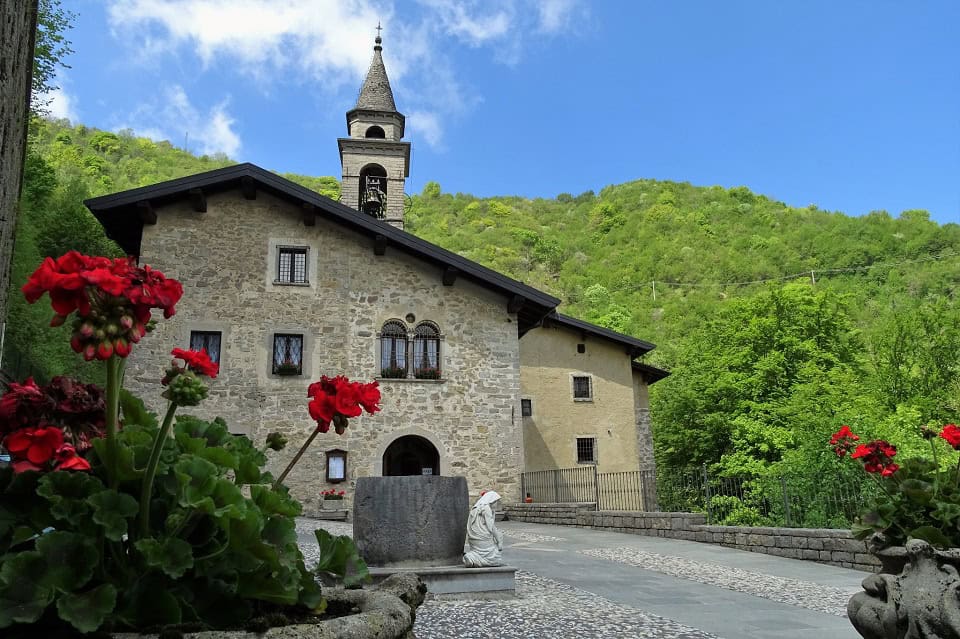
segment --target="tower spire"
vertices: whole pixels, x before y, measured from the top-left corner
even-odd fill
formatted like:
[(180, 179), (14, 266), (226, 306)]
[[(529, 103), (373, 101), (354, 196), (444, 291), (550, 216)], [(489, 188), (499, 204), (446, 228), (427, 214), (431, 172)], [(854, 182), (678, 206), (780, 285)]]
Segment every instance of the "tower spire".
[(361, 89), (355, 108), (360, 109), (390, 112), (396, 112), (396, 106), (382, 57), (382, 39), (379, 34), (382, 29), (378, 21), (377, 34), (375, 39), (374, 56)]

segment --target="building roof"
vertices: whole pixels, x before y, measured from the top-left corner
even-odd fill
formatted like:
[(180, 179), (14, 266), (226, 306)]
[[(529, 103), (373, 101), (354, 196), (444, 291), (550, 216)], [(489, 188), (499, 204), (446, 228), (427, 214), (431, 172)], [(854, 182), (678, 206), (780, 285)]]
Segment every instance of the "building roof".
[(649, 342), (607, 329), (603, 327), (555, 312), (546, 317), (544, 323), (551, 323), (579, 331), (584, 334), (602, 338), (622, 345), (626, 348), (628, 355), (632, 358), (640, 356), (654, 349), (655, 345)]
[(665, 378), (671, 374), (670, 371), (668, 371), (642, 362), (634, 361), (631, 364), (634, 371), (642, 373), (648, 384), (652, 384)]
[(359, 94), (355, 109), (391, 112), (397, 111), (393, 95), (382, 57), (381, 37), (377, 36), (374, 48), (374, 56)]
[(413, 235), (316, 193), (289, 180), (250, 163), (245, 163), (90, 199), (83, 202), (103, 226), (108, 237), (116, 241), (129, 255), (140, 256), (143, 224), (156, 224), (156, 207), (189, 198), (198, 210), (205, 210), (207, 195), (240, 188), (251, 200), (258, 189), (303, 208), (306, 222), (309, 216), (317, 215), (369, 237), (374, 253), (395, 249), (435, 265), (446, 283), (462, 277), (508, 298), (508, 312), (517, 313), (520, 336), (537, 324), (560, 303), (559, 299), (426, 241)]

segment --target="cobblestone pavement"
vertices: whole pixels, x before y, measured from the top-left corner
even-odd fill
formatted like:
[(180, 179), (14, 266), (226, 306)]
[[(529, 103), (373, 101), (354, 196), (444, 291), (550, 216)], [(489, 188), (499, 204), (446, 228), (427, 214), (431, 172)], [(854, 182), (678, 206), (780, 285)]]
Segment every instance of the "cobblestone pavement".
[(756, 596), (833, 615), (845, 616), (847, 603), (854, 592), (860, 590), (834, 588), (811, 582), (755, 572), (732, 567), (691, 560), (686, 558), (653, 553), (630, 548), (619, 547), (582, 550), (577, 552), (589, 556), (624, 563), (665, 574)]
[[(500, 526), (506, 538), (504, 554), (507, 561), (517, 567), (517, 597), (505, 600), (458, 600), (429, 598), (419, 610), (415, 629), (418, 639), (538, 638), (735, 639), (854, 639), (858, 635), (843, 617), (846, 601), (865, 573), (723, 549), (713, 546), (555, 526), (529, 525), (507, 522)], [(316, 562), (317, 546), (313, 531), (320, 526), (334, 534), (353, 534), (349, 523), (300, 519), (297, 523), (298, 535), (308, 566)]]
[(716, 636), (608, 600), (572, 586), (519, 570), (516, 576), (517, 597), (511, 600), (489, 601), (432, 600), (425, 603), (418, 611), (415, 632), (418, 639), (488, 639), (567, 638), (571, 637), (591, 639), (626, 638), (649, 639), (716, 639)]

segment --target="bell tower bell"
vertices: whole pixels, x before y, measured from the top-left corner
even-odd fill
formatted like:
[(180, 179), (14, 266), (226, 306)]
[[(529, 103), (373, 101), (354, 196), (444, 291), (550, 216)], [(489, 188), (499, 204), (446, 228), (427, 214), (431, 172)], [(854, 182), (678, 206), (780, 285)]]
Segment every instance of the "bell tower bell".
[(354, 108), (346, 113), (348, 137), (338, 139), (342, 169), (341, 202), (349, 207), (403, 229), (405, 179), (409, 176), (410, 142), (402, 141), (406, 118), (397, 110), (382, 57), (382, 38), (378, 34), (375, 39), (374, 56)]

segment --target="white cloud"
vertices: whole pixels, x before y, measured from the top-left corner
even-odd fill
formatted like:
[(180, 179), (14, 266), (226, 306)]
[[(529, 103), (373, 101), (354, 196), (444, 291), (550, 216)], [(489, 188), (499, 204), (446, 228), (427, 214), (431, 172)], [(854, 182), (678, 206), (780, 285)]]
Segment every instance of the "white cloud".
[(189, 150), (207, 154), (222, 153), (235, 158), (242, 146), (241, 139), (234, 129), (235, 120), (228, 111), (229, 100), (226, 99), (203, 112), (193, 105), (183, 88), (176, 85), (165, 89), (161, 100), (141, 105), (131, 116), (131, 121), (122, 123), (117, 129), (131, 128), (136, 134), (156, 140), (168, 140), (178, 145), (182, 139)]
[(437, 114), (424, 111), (411, 111), (407, 117), (407, 123), (415, 137), (425, 140), (432, 147), (439, 148), (442, 143), (442, 139), (443, 129)]
[(66, 119), (75, 122), (79, 120), (76, 109), (74, 98), (61, 87), (59, 87), (42, 96), (40, 100), (49, 100), (46, 108), (50, 116), (57, 119)]
[(356, 91), (370, 63), (373, 25), (383, 22), (387, 68), (402, 111), (421, 114), (420, 129), (431, 146), (441, 146), (443, 122), (461, 115), (480, 98), (464, 86), (463, 71), (455, 68), (448, 48), (462, 45), (487, 49), (496, 61), (515, 65), (521, 58), (525, 39), (533, 35), (554, 35), (568, 28), (571, 14), (584, 0), (542, 0), (531, 10), (530, 0), (418, 0), (418, 7), (395, 11), (392, 0), (143, 0), (109, 0), (108, 13), (113, 36), (128, 43), (139, 64), (158, 64), (165, 56), (181, 54), (185, 50), (197, 56), (205, 69), (222, 62), (257, 80), (265, 92), (275, 83), (307, 83), (340, 99)]
[(542, 31), (548, 33), (554, 33), (563, 31), (569, 27), (570, 21), (574, 12), (577, 8), (577, 4), (576, 0), (540, 0), (537, 8), (539, 16), (539, 26)]

